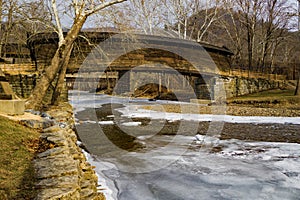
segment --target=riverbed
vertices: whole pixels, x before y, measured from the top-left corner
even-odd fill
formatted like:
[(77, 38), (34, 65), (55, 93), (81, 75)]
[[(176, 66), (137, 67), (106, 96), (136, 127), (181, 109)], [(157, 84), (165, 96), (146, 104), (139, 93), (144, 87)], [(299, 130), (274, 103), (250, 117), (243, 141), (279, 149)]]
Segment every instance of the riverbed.
[(107, 199), (125, 200), (146, 199), (176, 200), (183, 199), (193, 200), (210, 199), (299, 199), (300, 193), (300, 117), (274, 117), (232, 116), (224, 114), (217, 115), (170, 113), (142, 110), (143, 105), (180, 104), (189, 104), (185, 102), (149, 101), (145, 99), (134, 99), (74, 92), (70, 96), (70, 101), (75, 110), (76, 126), (81, 145), (85, 148), (90, 163), (95, 166), (99, 177), (100, 188), (105, 194)]

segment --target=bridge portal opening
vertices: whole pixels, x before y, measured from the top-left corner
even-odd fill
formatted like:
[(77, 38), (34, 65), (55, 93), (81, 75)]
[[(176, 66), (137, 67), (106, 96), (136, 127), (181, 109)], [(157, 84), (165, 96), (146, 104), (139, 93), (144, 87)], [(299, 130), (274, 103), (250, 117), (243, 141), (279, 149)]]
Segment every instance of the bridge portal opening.
[(199, 71), (199, 70), (185, 59), (180, 56), (168, 51), (149, 48), (132, 51), (119, 57), (112, 62), (106, 70), (105, 73), (117, 73), (117, 79), (108, 78), (106, 82), (101, 78), (97, 87), (97, 91), (107, 93), (135, 97), (141, 97), (154, 99), (177, 100), (190, 101), (190, 99), (198, 98), (203, 99), (211, 99), (211, 92), (210, 81), (213, 76), (206, 75), (205, 78)]

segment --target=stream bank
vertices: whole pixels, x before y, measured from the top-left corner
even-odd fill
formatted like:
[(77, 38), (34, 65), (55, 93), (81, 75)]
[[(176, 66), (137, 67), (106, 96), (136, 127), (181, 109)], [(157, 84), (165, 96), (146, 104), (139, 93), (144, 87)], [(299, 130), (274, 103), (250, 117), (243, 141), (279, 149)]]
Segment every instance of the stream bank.
[(23, 120), (20, 122), (30, 127), (40, 129), (41, 134), (40, 138), (43, 143), (46, 144), (46, 150), (37, 154), (34, 160), (34, 164), (38, 181), (36, 186), (38, 193), (36, 199), (40, 200), (49, 199), (55, 199), (66, 200), (68, 199), (101, 200), (105, 199), (104, 195), (98, 191), (98, 178), (94, 170), (94, 167), (89, 164), (81, 148), (77, 144), (78, 140), (74, 130), (74, 121), (72, 108), (68, 103), (64, 103), (59, 106), (50, 108), (44, 113), (31, 111), (33, 114), (41, 116), (43, 120)]

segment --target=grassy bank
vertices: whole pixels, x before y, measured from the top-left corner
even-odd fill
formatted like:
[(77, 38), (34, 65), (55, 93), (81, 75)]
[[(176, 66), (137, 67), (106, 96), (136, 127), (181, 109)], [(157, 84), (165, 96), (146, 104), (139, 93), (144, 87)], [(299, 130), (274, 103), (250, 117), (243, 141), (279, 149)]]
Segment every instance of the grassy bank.
[(276, 90), (270, 90), (252, 94), (247, 95), (238, 97), (232, 98), (228, 100), (229, 103), (244, 104), (250, 104), (254, 105), (256, 104), (261, 105), (265, 104), (265, 106), (272, 106), (277, 104), (277, 105), (291, 107), (295, 106), (299, 106), (300, 102), (300, 98), (296, 96), (294, 96), (294, 89), (287, 89), (283, 90), (279, 89), (274, 89)]
[(0, 116), (0, 184), (0, 199), (30, 199), (34, 198), (35, 194), (34, 186), (35, 180), (34, 170), (32, 162), (35, 152), (38, 146), (39, 133)]

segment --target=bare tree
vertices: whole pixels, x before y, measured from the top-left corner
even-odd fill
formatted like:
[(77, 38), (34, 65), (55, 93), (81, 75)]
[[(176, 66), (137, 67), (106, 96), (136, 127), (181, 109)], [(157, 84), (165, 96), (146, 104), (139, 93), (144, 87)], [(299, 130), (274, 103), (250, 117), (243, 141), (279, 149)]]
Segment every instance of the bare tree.
[(163, 10), (162, 6), (162, 2), (158, 0), (147, 1), (143, 0), (132, 0), (128, 6), (129, 10), (127, 10), (127, 14), (128, 13), (135, 19), (131, 21), (135, 24), (132, 25), (137, 28), (141, 28), (146, 34), (152, 34), (154, 33), (154, 29), (161, 25), (162, 17), (162, 10)]
[(266, 60), (269, 54), (271, 62), (270, 68), (272, 69), (272, 62), (274, 59), (274, 51), (278, 48), (279, 43), (283, 41), (282, 38), (286, 36), (284, 35), (287, 29), (288, 31), (288, 26), (290, 19), (289, 10), (289, 6), (286, 1), (274, 0), (265, 0), (263, 8), (263, 13), (261, 21), (261, 26), (262, 38), (260, 43), (262, 44), (260, 60), (259, 61), (259, 66), (266, 67)]
[[(66, 72), (63, 67), (68, 63), (68, 61), (74, 42), (78, 36), (79, 33), (86, 21), (88, 17), (110, 6), (126, 1), (126, 0), (97, 1), (95, 0), (79, 0), (65, 1), (66, 6), (72, 9), (73, 22), (68, 32), (64, 35), (61, 21), (60, 14), (58, 9), (56, 0), (52, 0), (51, 3), (52, 11), (55, 19), (59, 40), (59, 44), (55, 54), (51, 61), (51, 65), (45, 69), (44, 73), (41, 75), (40, 79), (26, 103), (26, 108), (40, 109), (42, 105), (42, 102), (51, 83), (58, 75), (58, 73), (63, 74), (64, 77)], [(61, 87), (57, 86), (55, 93), (61, 93)]]
[(106, 14), (107, 18), (105, 20), (113, 22), (112, 26), (124, 31), (132, 30), (137, 31), (135, 30), (141, 31), (146, 34), (155, 34), (155, 30), (163, 28), (163, 20), (164, 12), (165, 8), (163, 2), (159, 0), (154, 0), (150, 1), (146, 0), (132, 0), (123, 4), (122, 7), (114, 7), (112, 12), (112, 7)]
[[(28, 37), (32, 34), (39, 32), (44, 32), (46, 29), (46, 24), (50, 25), (50, 19), (48, 16), (49, 13), (45, 10), (44, 2), (36, 0), (29, 2), (25, 2), (17, 0), (11, 0), (7, 1), (1, 1), (0, 4), (1, 8), (0, 17), (1, 24), (0, 29), (0, 55), (5, 54), (7, 49), (6, 46), (10, 45), (10, 50), (13, 50), (16, 55), (22, 57), (22, 52), (26, 46)], [(5, 51), (1, 52), (3, 45)]]
[[(4, 1), (0, 0), (0, 35), (2, 38), (2, 33), (1, 35), (2, 31), (2, 19), (3, 13), (2, 15), (3, 9), (3, 2)], [(2, 43), (0, 39), (0, 58), (2, 54)]]
[(196, 27), (197, 37), (197, 41), (202, 41), (204, 40), (204, 36), (209, 30), (214, 23), (219, 20), (222, 16), (220, 13), (220, 10), (222, 5), (220, 0), (209, 0), (203, 5), (202, 6), (200, 5), (197, 12), (201, 12), (205, 15), (202, 15), (203, 21), (198, 27), (192, 26), (194, 30)]
[(197, 11), (199, 7), (199, 1), (197, 0), (163, 0), (166, 9), (165, 18), (164, 23), (165, 21), (165, 26), (170, 30), (174, 29), (174, 27), (175, 23), (177, 27), (175, 28), (178, 34), (178, 37), (185, 39), (188, 39), (187, 32), (188, 34), (189, 18), (189, 17)]
[[(226, 36), (230, 38), (229, 42), (226, 42), (229, 48), (231, 48), (234, 52), (234, 63), (243, 68), (247, 66), (249, 70), (251, 70), (253, 58), (254, 46), (256, 37), (258, 17), (257, 9), (254, 10), (253, 1), (239, 0), (223, 0), (223, 9), (224, 15), (216, 22), (219, 24), (220, 28), (225, 30)], [(223, 37), (225, 42), (226, 40), (223, 34), (222, 39)]]
[(237, 65), (241, 65), (242, 60), (245, 55), (243, 53), (243, 41), (244, 29), (241, 28), (241, 24), (239, 18), (241, 17), (237, 13), (235, 9), (235, 1), (233, 0), (225, 0), (224, 5), (224, 9), (225, 15), (222, 15), (224, 16), (217, 21), (220, 25), (225, 31), (230, 40), (229, 44), (231, 44), (230, 47), (232, 47), (234, 51), (234, 61), (235, 61)]
[[(204, 1), (194, 0), (162, 0), (164, 1), (156, 0), (151, 1), (139, 0), (133, 0), (124, 4), (123, 7), (114, 12), (110, 12), (105, 15), (110, 17), (110, 21), (114, 22), (113, 26), (120, 28), (121, 30), (136, 29), (141, 30), (147, 34), (157, 34), (160, 32), (155, 30), (167, 30), (174, 33), (180, 38), (191, 39), (193, 34), (198, 34), (198, 39), (201, 40), (208, 31), (212, 24), (218, 20), (218, 13), (222, 0), (208, 0)], [(191, 19), (191, 16), (200, 12), (204, 12), (205, 18), (201, 24)], [(174, 36), (175, 34), (170, 34)]]
[(247, 0), (237, 0), (237, 5), (239, 6), (239, 10), (242, 17), (241, 20), (242, 25), (246, 28), (247, 32), (247, 36), (246, 38), (247, 42), (248, 58), (248, 67), (249, 73), (252, 69), (253, 65), (253, 56), (255, 45), (257, 26), (257, 24), (259, 20), (259, 16), (261, 16), (262, 7), (263, 3), (261, 0), (245, 1)]
[[(7, 1), (1, 2), (1, 20), (5, 20), (4, 21), (2, 25), (2, 21), (1, 21), (1, 25), (2, 31), (1, 29), (2, 34), (0, 40), (0, 45), (1, 49), (6, 46), (9, 41), (9, 38), (10, 34), (12, 31), (14, 23), (14, 16), (18, 8), (18, 2), (15, 0), (9, 0), (11, 1)], [(3, 15), (2, 11), (6, 11), (4, 13)]]
[[(300, 73), (298, 70), (298, 78), (295, 91), (295, 96), (300, 96)], [(298, 27), (299, 41), (300, 39), (300, 0), (298, 0)]]

